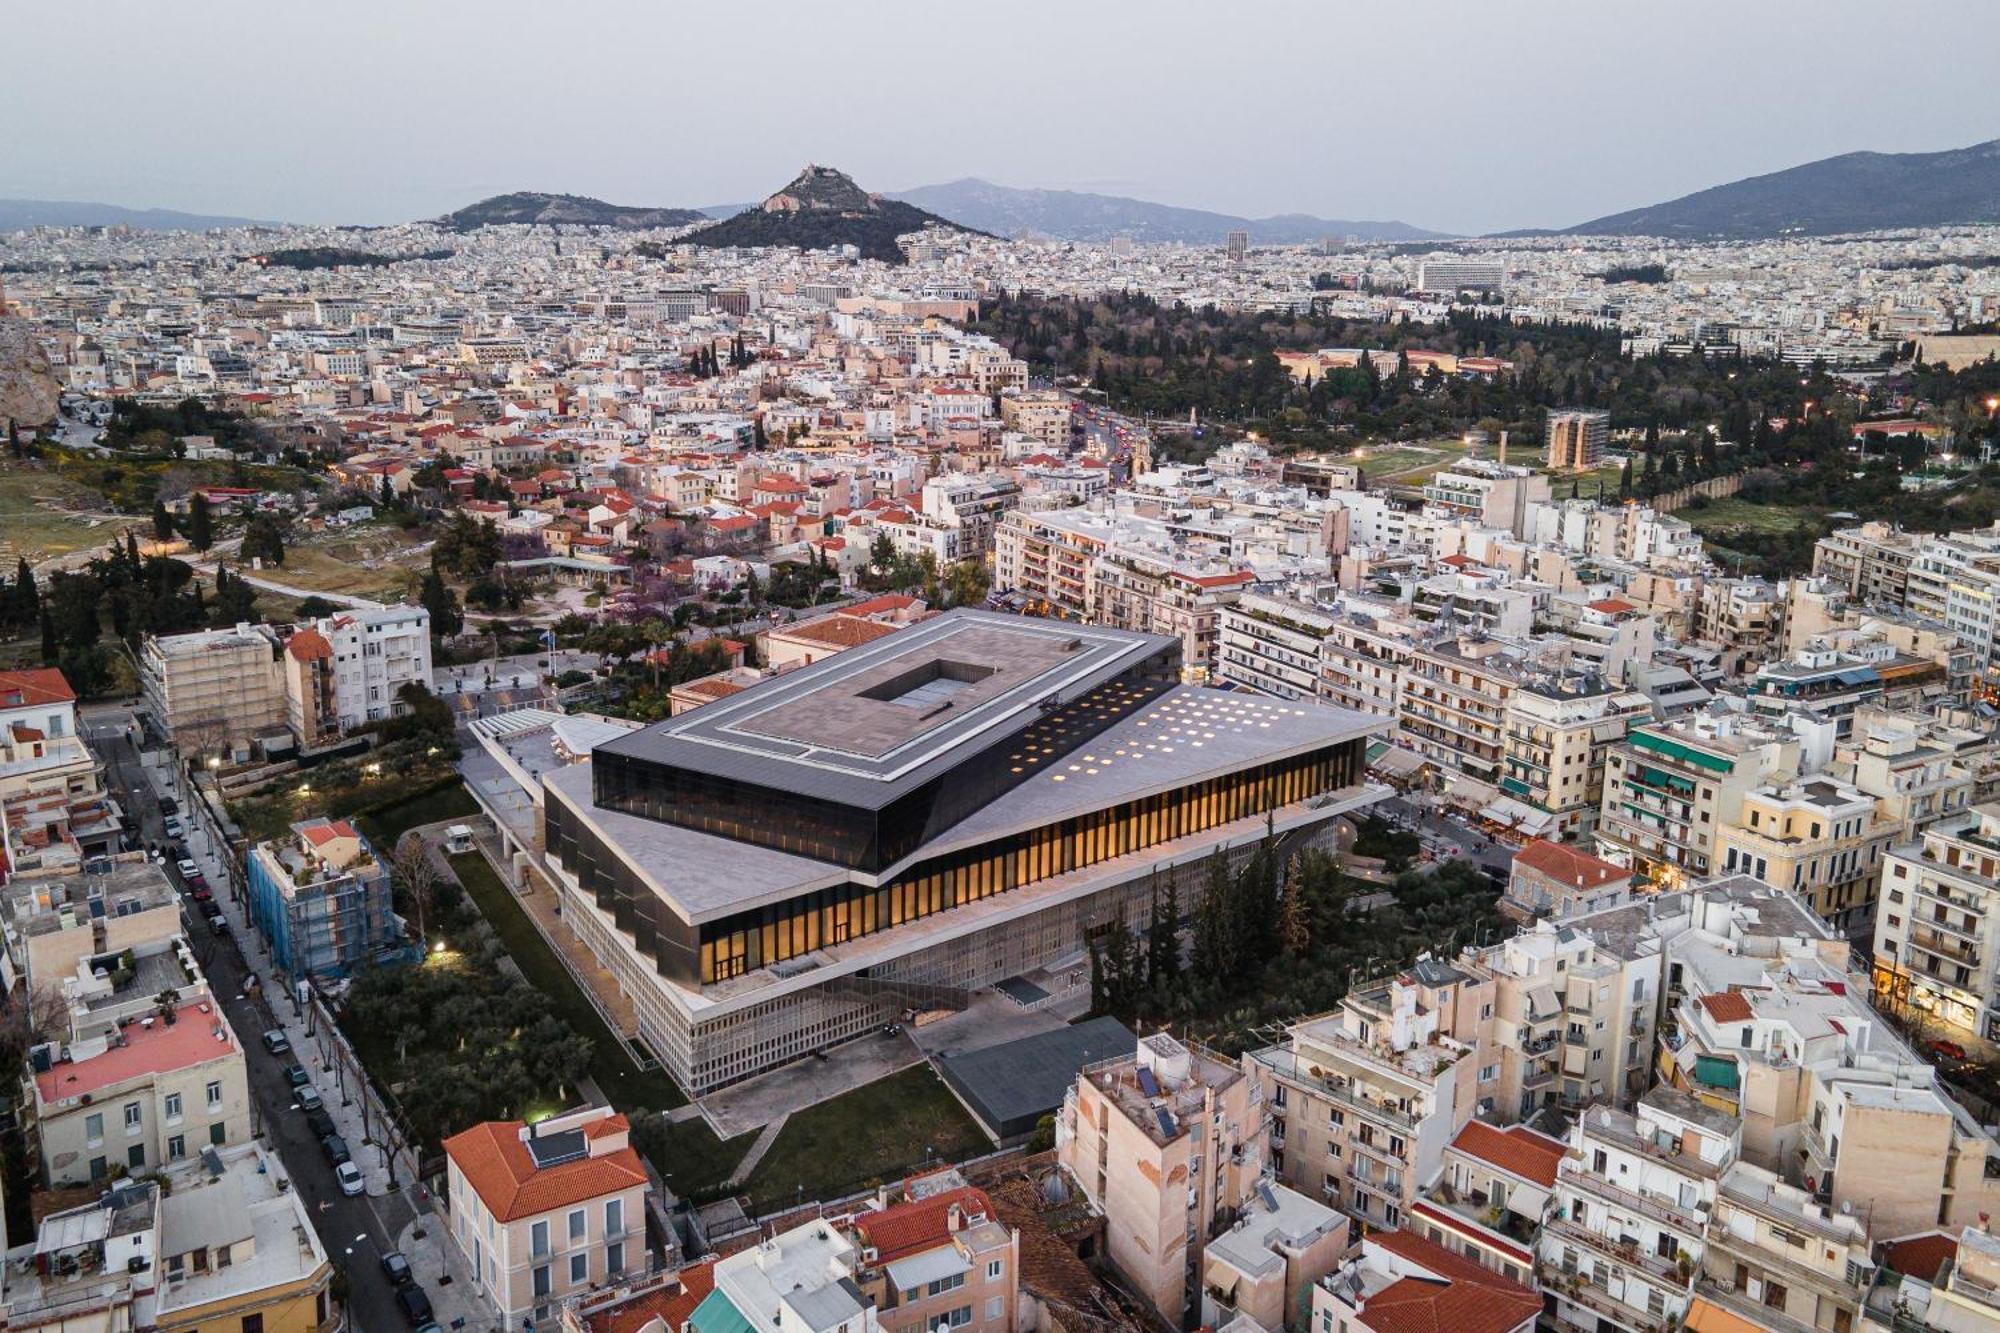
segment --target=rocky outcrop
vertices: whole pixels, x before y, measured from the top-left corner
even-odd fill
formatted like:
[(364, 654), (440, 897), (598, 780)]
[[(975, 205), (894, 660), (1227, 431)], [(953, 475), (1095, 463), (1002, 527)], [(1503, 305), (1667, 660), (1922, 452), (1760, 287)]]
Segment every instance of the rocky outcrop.
[(60, 382), (31, 326), (25, 320), (0, 314), (0, 432), (12, 424), (25, 430), (51, 424), (57, 416), (60, 394)]

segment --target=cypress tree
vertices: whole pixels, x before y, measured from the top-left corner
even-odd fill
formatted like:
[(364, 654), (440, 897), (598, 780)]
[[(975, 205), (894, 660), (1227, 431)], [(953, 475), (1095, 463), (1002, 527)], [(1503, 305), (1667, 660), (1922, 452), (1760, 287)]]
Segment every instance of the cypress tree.
[(187, 536), (190, 544), (197, 552), (205, 552), (211, 548), (214, 540), (213, 523), (209, 502), (204, 494), (197, 492), (191, 500)]
[(1281, 946), (1286, 957), (1297, 959), (1305, 957), (1310, 950), (1312, 942), (1311, 914), (1305, 898), (1300, 858), (1293, 857), (1285, 881), (1279, 914), (1278, 929)]

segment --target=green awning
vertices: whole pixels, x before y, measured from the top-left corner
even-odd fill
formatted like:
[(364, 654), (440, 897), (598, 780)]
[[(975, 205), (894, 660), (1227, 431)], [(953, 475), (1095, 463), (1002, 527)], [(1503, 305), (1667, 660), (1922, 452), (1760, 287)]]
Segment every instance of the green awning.
[(1737, 1065), (1733, 1060), (1709, 1055), (1696, 1055), (1693, 1074), (1696, 1082), (1706, 1087), (1734, 1091), (1740, 1087), (1740, 1075)]
[(698, 1305), (688, 1319), (695, 1333), (758, 1333), (755, 1328), (720, 1290), (714, 1290)]
[(1650, 751), (1715, 772), (1733, 772), (1733, 761), (1711, 755), (1676, 741), (1641, 730), (1634, 730), (1629, 737), (1630, 743), (1641, 749)]

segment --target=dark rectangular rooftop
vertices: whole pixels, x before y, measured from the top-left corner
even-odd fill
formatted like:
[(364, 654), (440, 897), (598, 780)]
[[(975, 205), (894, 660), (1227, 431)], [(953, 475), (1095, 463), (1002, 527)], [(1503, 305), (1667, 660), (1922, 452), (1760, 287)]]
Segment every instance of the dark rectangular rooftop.
[(865, 809), (878, 809), (977, 752), (979, 741), (1078, 697), (1177, 643), (1168, 637), (960, 608), (756, 685), (736, 695), (604, 743), (595, 752), (704, 773)]
[(1003, 1140), (1031, 1132), (1040, 1118), (1058, 1108), (1083, 1067), (1100, 1060), (1131, 1055), (1137, 1040), (1132, 1032), (1116, 1018), (1105, 1016), (981, 1049), (936, 1057), (937, 1070), (993, 1136)]

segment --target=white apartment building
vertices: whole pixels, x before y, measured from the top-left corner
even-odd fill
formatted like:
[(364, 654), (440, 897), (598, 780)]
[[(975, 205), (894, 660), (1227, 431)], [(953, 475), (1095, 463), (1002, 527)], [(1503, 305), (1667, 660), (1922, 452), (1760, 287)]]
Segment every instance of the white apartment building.
[(411, 682), (430, 688), (432, 667), (429, 611), (420, 605), (351, 610), (321, 620), (315, 625), (333, 647), (335, 699), (343, 731), (392, 716), (397, 710), (396, 691)]
[(1320, 1199), (1375, 1227), (1401, 1227), (1424, 1185), (1437, 1176), (1446, 1148), (1475, 1112), (1479, 1097), (1477, 1042), (1493, 992), (1490, 978), (1425, 958), (1397, 976), (1357, 986), (1339, 1010), (1290, 1025), (1286, 1043), (1245, 1053), (1244, 1069), (1259, 1079), (1271, 1114), (1271, 1162), (1277, 1177), (1309, 1197)]
[(1982, 804), (1965, 813), (1930, 825), (1916, 841), (1893, 848), (1885, 855), (1875, 932), (1875, 988), (1885, 1000), (1917, 1011), (1946, 1032), (2000, 1042), (2000, 876), (2000, 805)]
[(1320, 692), (1323, 642), (1338, 626), (1336, 615), (1296, 600), (1248, 591), (1220, 611), (1215, 673), (1218, 681), (1284, 699), (1317, 698)]
[(1650, 1333), (1685, 1314), (1707, 1242), (1708, 1222), (1722, 1177), (1741, 1151), (1738, 1123), (1675, 1089), (1659, 1088), (1641, 1098), (1633, 1114), (1608, 1106), (1592, 1106), (1571, 1126), (1569, 1156), (1560, 1164), (1551, 1215), (1545, 1223), (1539, 1253), (1539, 1276), (1543, 1292), (1553, 1294), (1555, 1319), (1563, 1326), (1597, 1333), (1608, 1326), (1633, 1333)]

